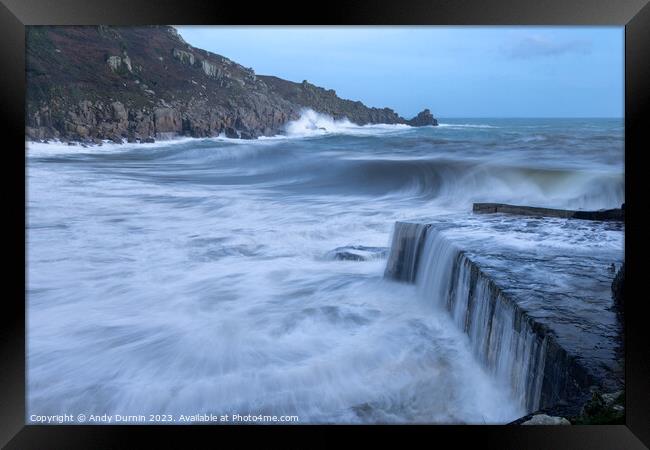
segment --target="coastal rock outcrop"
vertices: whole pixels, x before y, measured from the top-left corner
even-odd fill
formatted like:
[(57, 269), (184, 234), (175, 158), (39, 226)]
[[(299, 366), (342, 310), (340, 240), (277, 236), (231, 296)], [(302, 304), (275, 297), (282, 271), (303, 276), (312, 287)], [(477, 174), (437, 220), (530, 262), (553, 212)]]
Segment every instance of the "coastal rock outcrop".
[(297, 83), (270, 76), (261, 76), (229, 59), (188, 45), (172, 26), (154, 26), (140, 27), (76, 26), (72, 27), (28, 27), (26, 34), (26, 76), (27, 80), (26, 137), (32, 140), (51, 140), (97, 142), (103, 140), (140, 142), (180, 135), (198, 137), (222, 135), (234, 138), (252, 139), (281, 133), (285, 124), (300, 117), (301, 111), (307, 108), (340, 119), (345, 118), (359, 125), (379, 123), (421, 126), (438, 124), (429, 111), (424, 110), (411, 120), (404, 119), (391, 109), (366, 107), (362, 102), (338, 98), (335, 91), (322, 88), (305, 81)]
[(419, 113), (414, 118), (407, 121), (407, 124), (414, 126), (437, 126), (438, 124), (437, 120), (434, 118), (429, 109), (425, 109)]
[(163, 133), (179, 133), (182, 129), (180, 112), (178, 110), (170, 108), (156, 108), (154, 111), (154, 122), (157, 136)]
[(577, 409), (575, 405), (561, 404), (531, 413), (512, 421), (507, 425), (613, 425), (625, 423), (625, 393), (623, 390), (609, 393), (605, 393), (598, 390), (594, 390), (591, 397), (581, 408)]
[(549, 416), (545, 414), (539, 414), (534, 416), (525, 422), (521, 423), (521, 425), (572, 425), (566, 418), (553, 416)]
[(326, 254), (326, 258), (328, 259), (344, 261), (367, 261), (384, 258), (388, 255), (388, 248), (384, 247), (370, 247), (358, 245), (356, 246), (348, 246), (336, 248)]

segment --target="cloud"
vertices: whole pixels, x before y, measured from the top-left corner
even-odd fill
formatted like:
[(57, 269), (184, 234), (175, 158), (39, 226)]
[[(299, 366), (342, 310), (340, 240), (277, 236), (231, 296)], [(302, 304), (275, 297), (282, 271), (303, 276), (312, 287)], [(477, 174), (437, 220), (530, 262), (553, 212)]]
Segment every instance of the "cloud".
[(577, 39), (560, 42), (541, 36), (529, 36), (502, 48), (505, 55), (513, 59), (529, 59), (533, 58), (559, 56), (568, 54), (583, 55), (590, 54), (592, 47), (592, 42), (588, 40), (581, 40)]

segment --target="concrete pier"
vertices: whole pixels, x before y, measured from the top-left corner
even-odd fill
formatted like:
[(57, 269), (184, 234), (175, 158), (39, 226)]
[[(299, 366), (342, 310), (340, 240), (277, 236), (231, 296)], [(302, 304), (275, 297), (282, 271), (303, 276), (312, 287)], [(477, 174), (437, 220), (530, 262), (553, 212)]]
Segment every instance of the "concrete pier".
[(624, 208), (590, 211), (557, 209), (505, 204), (499, 203), (473, 203), (473, 213), (487, 214), (498, 213), (538, 217), (550, 217), (605, 221), (607, 220), (624, 221)]
[[(446, 310), (459, 328), (469, 336), (476, 357), (497, 378), (511, 384), (513, 393), (530, 412), (559, 405), (578, 408), (590, 397), (590, 388), (597, 387), (611, 393), (623, 387), (622, 326), (614, 308), (611, 287), (615, 274), (611, 266), (620, 267), (623, 261), (622, 240), (620, 250), (615, 236), (623, 234), (623, 224), (579, 221), (569, 227), (561, 220), (514, 216), (510, 218), (475, 218), (466, 223), (452, 218), (396, 223), (385, 275), (389, 279), (417, 284), (420, 301), (431, 302)], [(547, 232), (558, 241), (547, 248), (527, 243), (538, 241), (548, 245)], [(611, 240), (614, 235), (614, 243), (601, 244), (606, 237)], [(557, 236), (558, 231), (553, 226), (565, 232), (567, 236)]]

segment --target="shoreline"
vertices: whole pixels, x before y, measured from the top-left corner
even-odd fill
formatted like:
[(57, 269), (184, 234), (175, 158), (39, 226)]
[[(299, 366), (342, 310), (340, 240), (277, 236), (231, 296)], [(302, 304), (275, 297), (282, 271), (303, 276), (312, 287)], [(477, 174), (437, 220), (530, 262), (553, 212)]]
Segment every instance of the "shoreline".
[[(127, 145), (131, 144), (138, 145), (175, 143), (207, 140), (222, 141), (233, 143), (245, 143), (320, 137), (336, 135), (353, 135), (353, 132), (346, 132), (341, 129), (329, 130), (323, 127), (306, 129), (314, 133), (293, 134), (287, 133), (285, 129), (280, 133), (249, 138), (237, 137), (229, 137), (224, 133), (208, 136), (195, 136), (179, 134), (168, 136), (151, 137), (143, 139), (131, 139), (123, 138), (119, 140), (103, 139), (78, 139), (72, 138), (32, 139), (26, 133), (25, 138), (25, 144), (50, 144), (68, 146), (78, 146), (86, 148), (100, 147), (106, 145)], [(438, 125), (418, 126), (403, 124), (377, 123), (360, 125), (349, 122), (348, 131), (355, 130), (371, 130), (378, 127), (395, 127), (395, 131), (411, 130), (416, 128), (433, 127)], [(394, 130), (383, 130), (389, 132)]]

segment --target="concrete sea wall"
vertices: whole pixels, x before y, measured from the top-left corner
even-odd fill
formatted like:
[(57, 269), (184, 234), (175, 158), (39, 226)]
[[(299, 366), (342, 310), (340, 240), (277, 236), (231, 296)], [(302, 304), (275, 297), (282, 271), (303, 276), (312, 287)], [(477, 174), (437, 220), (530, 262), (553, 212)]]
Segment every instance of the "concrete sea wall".
[(513, 395), (528, 412), (560, 405), (581, 404), (588, 397), (590, 386), (598, 383), (557, 340), (554, 332), (547, 325), (535, 320), (513, 297), (505, 293), (459, 246), (430, 224), (411, 222), (396, 222), (384, 277), (399, 281), (417, 284), (420, 299), (434, 303), (446, 310), (459, 328), (468, 335), (475, 357), (498, 379), (509, 384)]

